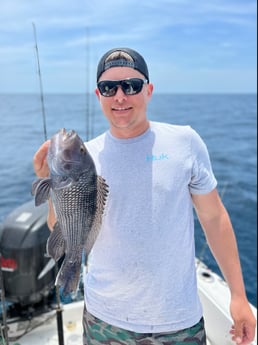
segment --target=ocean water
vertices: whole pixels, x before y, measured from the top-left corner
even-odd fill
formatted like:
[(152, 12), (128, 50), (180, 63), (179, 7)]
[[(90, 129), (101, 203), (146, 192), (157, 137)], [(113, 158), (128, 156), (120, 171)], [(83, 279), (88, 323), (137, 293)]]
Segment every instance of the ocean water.
[[(196, 95), (154, 94), (148, 108), (148, 115), (150, 120), (161, 121), (177, 124), (191, 125), (202, 137), (207, 144), (214, 172), (218, 181), (218, 189), (231, 218), (235, 230), (247, 293), (250, 302), (257, 306), (257, 216), (256, 212), (257, 202), (257, 181), (256, 177), (257, 157), (257, 95)], [(0, 205), (0, 224), (14, 208), (31, 199), (31, 184), (35, 177), (32, 164), (32, 159), (35, 152), (44, 140), (43, 121), (40, 98), (38, 94), (27, 95), (2, 95), (0, 97)], [(86, 140), (99, 134), (108, 129), (108, 123), (102, 114), (98, 103), (94, 96), (90, 97), (74, 94), (64, 95), (45, 95), (44, 100), (47, 132), (48, 138), (62, 127), (75, 130)], [(196, 252), (212, 270), (220, 274), (218, 267), (209, 250), (199, 225), (196, 220)]]

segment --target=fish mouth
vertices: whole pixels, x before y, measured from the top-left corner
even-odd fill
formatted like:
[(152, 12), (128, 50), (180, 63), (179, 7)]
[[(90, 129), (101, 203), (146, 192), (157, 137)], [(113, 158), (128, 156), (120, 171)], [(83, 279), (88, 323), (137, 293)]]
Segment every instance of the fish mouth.
[(56, 134), (53, 138), (50, 147), (49, 154), (48, 158), (49, 164), (54, 175), (64, 175), (73, 173), (76, 169), (77, 171), (82, 162), (82, 154), (81, 148), (83, 144), (82, 140), (80, 138), (77, 133), (73, 130), (68, 131), (64, 128), (61, 128)]
[(63, 127), (60, 131), (61, 137), (64, 143), (65, 142), (71, 140), (73, 140), (77, 135), (75, 131), (74, 130), (70, 130), (68, 131), (64, 128)]
[(66, 169), (70, 164), (71, 163), (73, 165), (80, 164), (81, 160), (80, 155), (80, 148), (82, 143), (80, 138), (79, 138), (77, 133), (73, 130), (71, 130), (67, 131), (64, 127), (61, 131), (61, 138), (62, 142), (60, 146), (64, 147), (63, 148), (60, 152), (59, 158), (60, 162), (66, 166)]
[(62, 153), (61, 155), (64, 161), (70, 162), (68, 161), (73, 161), (74, 159), (72, 152), (74, 151), (78, 144), (78, 137), (77, 133), (73, 130), (69, 130), (68, 132), (65, 128), (62, 128), (60, 131), (60, 139), (61, 143), (60, 147), (64, 147), (63, 148), (60, 153)]

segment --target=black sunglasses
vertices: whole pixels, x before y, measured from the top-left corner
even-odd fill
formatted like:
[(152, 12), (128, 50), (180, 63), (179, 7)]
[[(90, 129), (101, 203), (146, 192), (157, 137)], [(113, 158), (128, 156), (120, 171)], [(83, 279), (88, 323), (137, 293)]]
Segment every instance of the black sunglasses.
[(110, 97), (115, 95), (118, 89), (118, 86), (122, 86), (121, 87), (125, 95), (134, 95), (140, 93), (144, 84), (148, 83), (148, 80), (144, 79), (136, 78), (129, 78), (131, 79), (119, 80), (107, 80), (101, 81), (97, 83), (98, 90), (99, 90), (102, 96), (106, 97)]

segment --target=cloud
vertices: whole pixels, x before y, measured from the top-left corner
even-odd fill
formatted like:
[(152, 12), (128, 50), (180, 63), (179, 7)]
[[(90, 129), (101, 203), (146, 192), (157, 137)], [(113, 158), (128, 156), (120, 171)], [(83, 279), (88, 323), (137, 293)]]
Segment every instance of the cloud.
[[(57, 86), (61, 74), (67, 74), (72, 70), (76, 76), (80, 75), (85, 62), (88, 47), (91, 55), (89, 63), (91, 73), (95, 74), (96, 61), (108, 49), (115, 46), (130, 46), (140, 51), (146, 58), (150, 66), (159, 64), (163, 67), (167, 62), (181, 69), (198, 69), (202, 67), (212, 69), (229, 68), (233, 62), (234, 68), (242, 69), (247, 65), (255, 70), (256, 64), (256, 18), (257, 8), (256, 1), (250, 0), (211, 0), (200, 0), (193, 4), (193, 0), (162, 0), (158, 1), (134, 0), (128, 2), (116, 0), (103, 1), (99, 4), (83, 0), (78, 0), (73, 2), (66, 0), (47, 0), (41, 1), (21, 0), (1, 0), (0, 19), (0, 70), (1, 78), (6, 80), (15, 78), (14, 72), (20, 69), (19, 74), (21, 78), (29, 70), (29, 66), (35, 58), (32, 22), (36, 23), (40, 59), (48, 87), (59, 89), (64, 85)], [(5, 86), (0, 80), (0, 91), (5, 90)], [(27, 85), (28, 90), (33, 85)], [(69, 89), (69, 82), (65, 87)]]

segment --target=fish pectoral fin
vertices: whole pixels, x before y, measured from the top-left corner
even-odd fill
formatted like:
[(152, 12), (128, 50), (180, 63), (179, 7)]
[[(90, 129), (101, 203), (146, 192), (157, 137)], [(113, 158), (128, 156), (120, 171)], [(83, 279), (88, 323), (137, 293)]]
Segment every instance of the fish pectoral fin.
[(33, 182), (32, 187), (32, 195), (35, 195), (35, 205), (38, 206), (43, 203), (47, 201), (49, 197), (50, 193), (51, 185), (51, 179), (49, 178), (41, 178)]
[(47, 255), (52, 257), (55, 261), (58, 261), (65, 253), (65, 240), (62, 233), (60, 225), (58, 222), (56, 222), (52, 231), (47, 241), (46, 247)]

